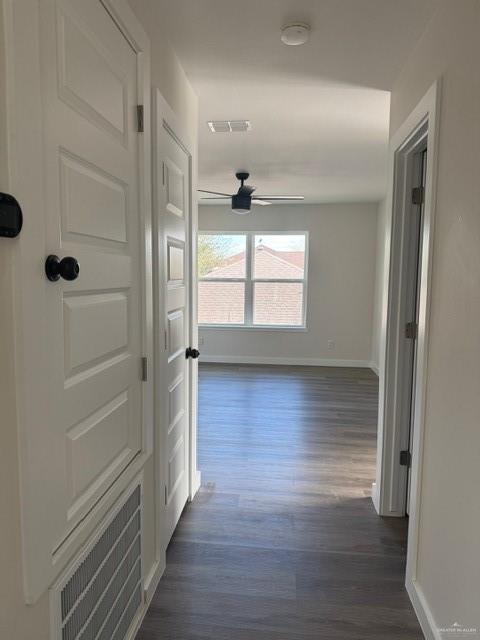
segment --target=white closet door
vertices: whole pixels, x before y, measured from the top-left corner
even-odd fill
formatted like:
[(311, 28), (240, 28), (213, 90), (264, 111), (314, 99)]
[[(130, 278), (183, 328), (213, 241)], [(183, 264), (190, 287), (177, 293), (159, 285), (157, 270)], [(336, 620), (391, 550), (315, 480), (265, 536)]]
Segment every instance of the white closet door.
[[(139, 210), (139, 170), (136, 114), (137, 94), (137, 55), (99, 0), (43, 0), (38, 4), (40, 75), (39, 82), (43, 103), (43, 132), (42, 155), (45, 208), (44, 235), (35, 245), (34, 255), (23, 255), (19, 286), (22, 292), (23, 323), (20, 407), (22, 430), (22, 485), (26, 584), (30, 600), (38, 596), (58, 570), (63, 548), (102, 511), (102, 499), (142, 450), (142, 405), (141, 372), (142, 341), (141, 250), (142, 217)], [(75, 279), (48, 280), (43, 267), (47, 255), (77, 259), (80, 271)], [(24, 221), (27, 237), (29, 220)]]
[(189, 152), (183, 145), (175, 129), (174, 116), (158, 92), (154, 106), (156, 136), (155, 141), (156, 167), (155, 186), (156, 246), (159, 268), (157, 322), (156, 330), (159, 337), (158, 362), (156, 387), (160, 400), (158, 404), (158, 425), (162, 447), (160, 464), (162, 468), (161, 480), (164, 484), (165, 508), (164, 543), (168, 544), (189, 496), (189, 435), (191, 415), (192, 379), (190, 368), (192, 359), (188, 357), (191, 338), (191, 245), (191, 204), (190, 200), (191, 170)]

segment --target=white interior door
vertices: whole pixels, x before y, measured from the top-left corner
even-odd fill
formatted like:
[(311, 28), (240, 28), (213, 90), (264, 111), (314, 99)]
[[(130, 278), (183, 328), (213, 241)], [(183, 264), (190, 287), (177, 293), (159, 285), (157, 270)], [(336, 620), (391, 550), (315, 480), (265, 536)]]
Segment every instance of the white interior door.
[(191, 377), (190, 372), (191, 359), (185, 356), (190, 345), (191, 327), (191, 278), (190, 274), (191, 258), (191, 232), (190, 228), (191, 208), (191, 170), (190, 155), (175, 132), (174, 116), (158, 92), (154, 104), (156, 137), (154, 146), (156, 173), (154, 180), (155, 186), (156, 249), (158, 262), (157, 299), (157, 363), (156, 392), (158, 396), (157, 413), (161, 444), (160, 461), (163, 474), (165, 509), (164, 544), (169, 542), (189, 495), (189, 452)]
[(414, 159), (416, 178), (415, 186), (419, 186), (422, 194), (417, 205), (412, 206), (413, 212), (409, 237), (409, 242), (407, 298), (407, 317), (409, 322), (413, 322), (415, 327), (413, 338), (408, 346), (407, 365), (408, 385), (407, 390), (408, 396), (407, 400), (408, 440), (407, 490), (406, 503), (406, 515), (410, 513), (411, 473), (411, 461), (413, 453), (413, 446), (415, 407), (415, 398), (417, 363), (417, 329), (419, 322), (419, 307), (420, 301), (422, 248), (425, 204), (424, 199), (426, 184), (427, 158), (427, 148), (416, 155)]
[[(142, 406), (141, 367), (142, 345), (141, 244), (142, 217), (139, 211), (139, 170), (136, 114), (137, 94), (137, 55), (99, 0), (43, 0), (38, 4), (40, 76), (39, 84), (43, 102), (42, 145), (43, 182), (45, 190), (45, 219), (34, 223), (45, 233), (33, 243), (27, 215), (24, 240), (34, 247), (34, 255), (22, 256), (21, 294), (23, 307), (22, 368), (22, 473), (25, 561), (28, 590), (32, 599), (41, 593), (59, 568), (62, 548), (105, 509), (105, 495), (142, 450)], [(77, 259), (79, 266), (77, 278), (48, 281), (43, 266), (48, 254)]]

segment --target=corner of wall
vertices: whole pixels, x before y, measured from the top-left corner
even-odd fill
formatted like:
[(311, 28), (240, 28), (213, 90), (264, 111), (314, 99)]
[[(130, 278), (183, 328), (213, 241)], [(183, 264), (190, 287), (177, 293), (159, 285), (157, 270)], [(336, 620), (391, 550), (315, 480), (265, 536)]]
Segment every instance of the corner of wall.
[(378, 203), (377, 216), (377, 230), (375, 272), (375, 287), (373, 311), (372, 334), (371, 355), (372, 367), (378, 375), (380, 359), (380, 350), (383, 304), (384, 292), (383, 288), (384, 284), (385, 264), (385, 244), (386, 240), (385, 236), (386, 214), (387, 204), (386, 197)]

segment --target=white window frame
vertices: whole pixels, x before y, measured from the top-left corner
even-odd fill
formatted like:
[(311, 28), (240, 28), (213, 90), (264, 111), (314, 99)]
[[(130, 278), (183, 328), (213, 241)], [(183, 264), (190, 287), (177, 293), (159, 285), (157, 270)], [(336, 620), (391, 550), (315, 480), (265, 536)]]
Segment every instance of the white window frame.
[[(198, 235), (206, 236), (210, 235), (239, 236), (246, 237), (246, 270), (244, 278), (232, 278), (198, 277), (198, 282), (244, 283), (245, 287), (244, 314), (244, 324), (200, 323), (197, 325), (202, 329), (206, 328), (263, 331), (294, 331), (303, 332), (307, 331), (308, 272), (309, 256), (309, 232), (304, 230), (300, 231), (279, 231), (275, 230), (265, 231), (258, 230), (249, 231), (210, 230), (206, 231), (199, 231)], [(300, 235), (305, 237), (305, 244), (304, 276), (302, 279), (258, 278), (253, 278), (254, 258), (254, 250), (255, 236), (265, 236)], [(256, 282), (293, 283), (301, 283), (303, 287), (302, 308), (302, 323), (298, 325), (262, 325), (253, 323), (254, 309), (254, 287)]]

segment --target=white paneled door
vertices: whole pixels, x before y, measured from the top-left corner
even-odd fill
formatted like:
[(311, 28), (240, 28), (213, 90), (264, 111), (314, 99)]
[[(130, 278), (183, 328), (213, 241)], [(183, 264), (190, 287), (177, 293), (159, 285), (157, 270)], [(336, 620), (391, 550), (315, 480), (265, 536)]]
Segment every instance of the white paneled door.
[[(43, 102), (42, 153), (45, 208), (44, 239), (38, 238), (34, 256), (29, 256), (39, 267), (32, 273), (24, 266), (25, 292), (31, 288), (30, 309), (33, 316), (24, 320), (23, 412), (24, 430), (23, 455), (24, 539), (28, 590), (34, 599), (59, 568), (63, 548), (105, 510), (108, 492), (142, 451), (142, 264), (142, 216), (139, 209), (139, 149), (137, 125), (138, 56), (99, 0), (43, 0), (38, 4), (40, 87)], [(49, 280), (43, 266), (48, 255), (52, 269)], [(29, 350), (28, 344), (35, 336), (38, 343)]]
[(157, 427), (160, 432), (160, 467), (163, 471), (159, 481), (164, 483), (165, 523), (163, 529), (164, 543), (168, 544), (189, 495), (189, 454), (191, 379), (189, 349), (191, 333), (191, 200), (191, 176), (190, 155), (176, 131), (173, 114), (157, 92), (154, 106), (156, 135), (155, 140), (155, 191), (156, 247), (158, 262), (156, 329), (158, 340), (158, 360), (156, 388), (158, 394), (157, 411)]

